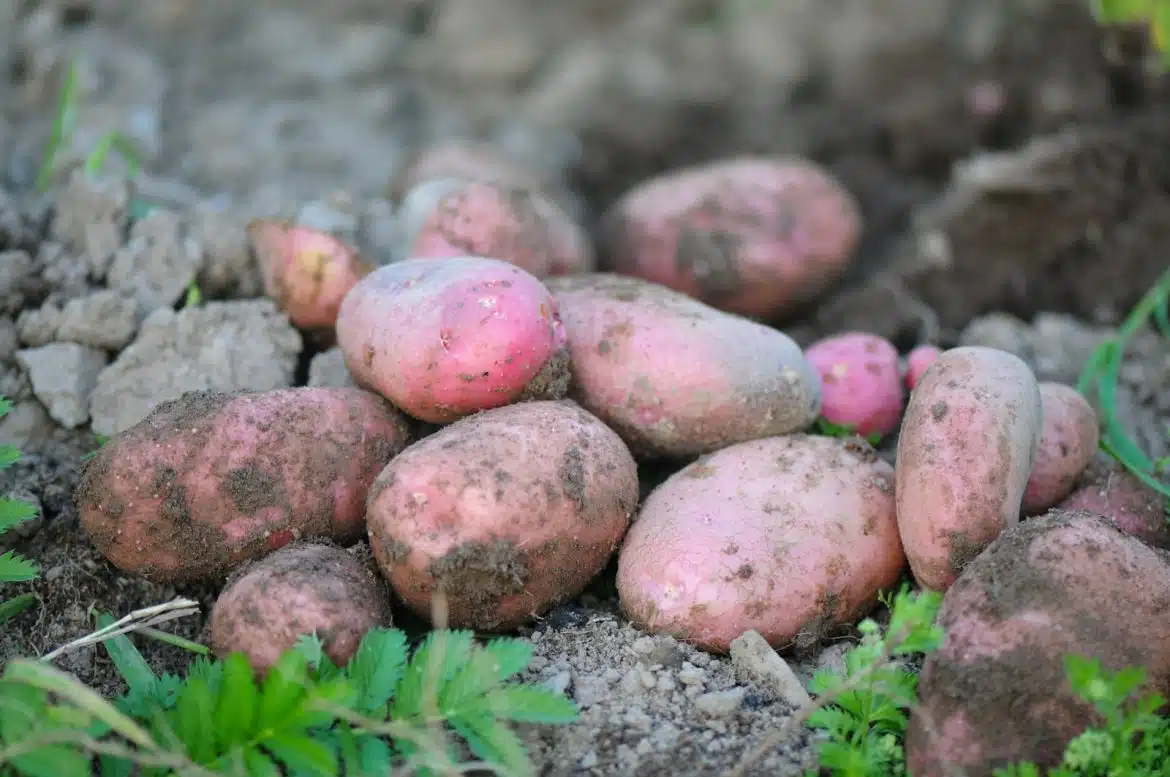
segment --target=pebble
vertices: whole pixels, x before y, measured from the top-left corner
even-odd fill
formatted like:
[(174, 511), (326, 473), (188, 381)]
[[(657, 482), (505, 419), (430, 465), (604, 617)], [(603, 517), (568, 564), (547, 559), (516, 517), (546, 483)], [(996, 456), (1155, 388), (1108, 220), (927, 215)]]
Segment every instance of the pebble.
[(98, 348), (115, 351), (123, 348), (132, 340), (138, 325), (136, 304), (133, 300), (114, 290), (102, 290), (69, 301), (61, 311), (56, 333), (58, 339)]
[(752, 685), (767, 699), (784, 701), (797, 708), (811, 702), (809, 695), (787, 662), (775, 652), (760, 633), (754, 630), (749, 631), (732, 641), (730, 648), (732, 663), (737, 680), (741, 683)]
[(705, 715), (715, 718), (723, 718), (732, 715), (740, 709), (746, 695), (746, 689), (738, 686), (731, 689), (720, 691), (714, 691), (703, 694), (694, 699), (694, 705)]
[(106, 365), (108, 357), (103, 351), (73, 343), (54, 343), (40, 347), (18, 351), (16, 357), (17, 363), (28, 372), (34, 394), (46, 408), (52, 418), (66, 428), (73, 429), (87, 422), (90, 417), (88, 408), (90, 397), (97, 383), (99, 374)]

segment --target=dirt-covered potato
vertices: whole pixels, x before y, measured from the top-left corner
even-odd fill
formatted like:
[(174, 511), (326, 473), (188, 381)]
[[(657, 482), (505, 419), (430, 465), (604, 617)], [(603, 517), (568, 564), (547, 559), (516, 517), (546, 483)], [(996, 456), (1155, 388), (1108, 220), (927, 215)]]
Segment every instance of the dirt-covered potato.
[(927, 656), (919, 681), (919, 704), (911, 714), (906, 746), (908, 772), (916, 777), (992, 777), (994, 770), (1022, 761), (1033, 761), (1043, 770), (1057, 765), (1069, 740), (1099, 721), (1090, 706), (1074, 696), (1065, 676), (1064, 658), (1068, 653), (1099, 660), (1111, 672), (1130, 665), (1144, 668), (1151, 687), (1165, 695), (1170, 689), (1170, 622), (1166, 614), (1170, 596), (1170, 566), (1165, 555), (1128, 536), (1099, 515), (1053, 511), (1010, 528), (972, 562), (945, 595), (938, 622), (947, 635), (939, 650)]
[(368, 521), (371, 545), (384, 574), (407, 605), (422, 616), (430, 616), (433, 595), (441, 589), (447, 599), (451, 626), (501, 632), (520, 625), (581, 591), (607, 562), (625, 534), (638, 500), (638, 474), (631, 453), (612, 430), (571, 401), (532, 401), (486, 411), (456, 422), (417, 442), (393, 460), (378, 477), (369, 495)]
[(1170, 549), (1170, 515), (1167, 511), (1167, 499), (1127, 471), (1113, 459), (1093, 461), (1086, 469), (1070, 494), (1060, 503), (1059, 508), (1065, 510), (1088, 510), (1107, 518), (1124, 531), (1155, 547)]
[(1042, 398), (1043, 426), (1036, 457), (1024, 494), (1021, 507), (1023, 515), (1035, 515), (1050, 509), (1071, 493), (1079, 478), (1098, 450), (1099, 440), (1098, 420), (1092, 407), (1084, 397), (1072, 387), (1058, 383), (1041, 382), (1039, 386)]
[(472, 413), (527, 399), (558, 399), (565, 396), (570, 379), (566, 334), (551, 293), (530, 273), (498, 259), (467, 256), (442, 260), (410, 259), (381, 267), (356, 284), (342, 304), (336, 326), (338, 342), (355, 382), (380, 393), (412, 417), (434, 423), (448, 423)]
[(192, 392), (157, 406), (147, 418), (108, 441), (87, 464), (75, 496), (82, 522), (96, 548), (117, 567), (158, 582), (218, 581), (242, 562), (263, 556), (297, 538), (324, 537), (346, 545), (363, 537), (367, 492), (375, 477), (408, 443), (412, 433), (406, 417), (381, 397), (359, 388), (289, 388), (257, 393)]
[(389, 591), (370, 558), (360, 558), (343, 549), (323, 543), (307, 542), (291, 544), (237, 571), (228, 582), (212, 609), (209, 626), (209, 645), (220, 658), (236, 652), (245, 654), (255, 671), (265, 672), (304, 635), (316, 634), (334, 665), (343, 666), (352, 658), (365, 634), (376, 627), (390, 628), (392, 621)]
[(703, 457), (678, 472), (649, 494), (620, 550), (617, 584), (622, 609), (637, 626), (655, 633), (668, 633), (709, 650), (723, 652), (746, 630), (756, 630), (776, 648), (813, 647), (843, 625), (852, 624), (873, 605), (879, 592), (897, 582), (905, 565), (895, 515), (893, 470), (864, 441), (800, 434), (743, 442)]
[(512, 263), (539, 278), (592, 271), (595, 264), (593, 247), (586, 232), (553, 201), (537, 189), (499, 183), (448, 178), (428, 180), (411, 190), (396, 215), (394, 256), (398, 259), (421, 258), (441, 259), (471, 255), (490, 257)]
[(921, 377), (943, 351), (939, 347), (927, 344), (914, 347), (906, 357), (906, 368), (904, 378), (906, 388), (911, 391), (915, 388)]
[(905, 396), (897, 349), (885, 338), (863, 332), (848, 332), (819, 340), (806, 349), (805, 356), (820, 375), (822, 386), (822, 416), (834, 424), (845, 426), (864, 436), (874, 433), (886, 435), (896, 430), (901, 420)]
[(247, 226), (247, 234), (261, 269), (265, 292), (274, 299), (295, 326), (307, 329), (327, 329), (334, 326), (342, 300), (352, 287), (373, 269), (373, 265), (362, 258), (356, 250), (326, 232), (271, 219), (256, 219)]
[(603, 218), (602, 269), (638, 277), (676, 289), (722, 310), (753, 317), (778, 318), (818, 296), (847, 269), (861, 232), (862, 217), (853, 196), (826, 171), (809, 161), (793, 157), (745, 157), (712, 162), (666, 174), (636, 186), (617, 201)]
[(1026, 363), (1005, 351), (978, 346), (967, 346), (947, 350), (934, 361), (911, 393), (900, 431), (896, 463), (898, 523), (905, 551), (916, 580), (925, 588), (945, 591), (964, 567), (1006, 528), (1018, 522), (1024, 491), (1033, 466), (1042, 431), (1042, 403), (1038, 382)]
[(572, 363), (574, 399), (617, 431), (636, 454), (643, 457), (682, 457), (710, 452), (738, 442), (806, 430), (821, 412), (821, 382), (799, 346), (784, 333), (741, 317), (721, 311), (658, 284), (618, 275), (598, 273), (549, 279), (545, 283), (554, 295), (568, 335)]

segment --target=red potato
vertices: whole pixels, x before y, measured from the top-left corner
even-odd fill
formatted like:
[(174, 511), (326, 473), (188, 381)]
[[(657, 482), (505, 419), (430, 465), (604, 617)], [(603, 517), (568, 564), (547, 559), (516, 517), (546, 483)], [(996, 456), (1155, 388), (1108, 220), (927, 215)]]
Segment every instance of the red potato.
[(570, 379), (566, 334), (551, 293), (532, 274), (500, 260), (477, 257), (457, 257), (440, 261), (411, 259), (384, 266), (364, 278), (343, 301), (336, 327), (338, 342), (355, 382), (378, 392), (416, 419), (442, 424), (479, 411), (530, 399), (557, 399), (565, 396)]
[(87, 464), (75, 496), (82, 522), (96, 548), (118, 568), (158, 582), (218, 581), (243, 562), (261, 557), (297, 538), (323, 537), (346, 545), (363, 537), (366, 495), (377, 474), (409, 443), (412, 434), (407, 419), (380, 396), (355, 388), (295, 388), (256, 393), (190, 392), (157, 406), (147, 418), (107, 442)]
[(373, 266), (362, 258), (356, 250), (328, 233), (271, 219), (257, 219), (248, 224), (247, 235), (260, 266), (266, 294), (274, 299), (295, 326), (306, 329), (325, 329), (334, 327), (342, 300), (358, 281), (373, 270)]
[(574, 399), (617, 431), (636, 454), (645, 458), (685, 457), (710, 452), (738, 442), (784, 434), (809, 428), (821, 411), (821, 382), (798, 345), (785, 334), (747, 319), (716, 310), (681, 293), (639, 279), (609, 274), (589, 274), (550, 279), (545, 283), (554, 294), (568, 334), (572, 362)]
[(912, 392), (902, 424), (896, 459), (898, 523), (903, 543), (914, 576), (923, 588), (946, 591), (967, 564), (1004, 530), (1018, 522), (1023, 496), (1039, 447), (1042, 425), (1042, 402), (1038, 383), (1027, 363), (1004, 351), (978, 346), (952, 348), (938, 357)]
[(473, 255), (491, 257), (515, 264), (538, 278), (591, 271), (595, 264), (593, 247), (583, 229), (553, 201), (534, 188), (490, 182), (448, 178), (427, 180), (410, 191), (397, 214), (395, 255), (397, 259), (420, 258), (440, 259)]
[(603, 269), (634, 276), (678, 290), (722, 310), (757, 318), (779, 318), (819, 296), (849, 266), (863, 226), (860, 211), (852, 195), (826, 172), (809, 161), (791, 157), (747, 157), (721, 161), (684, 169), (646, 182), (629, 191), (612, 206), (604, 218)]
[(851, 332), (823, 339), (811, 345), (804, 354), (820, 375), (822, 386), (823, 417), (834, 424), (846, 426), (864, 437), (874, 432), (885, 435), (897, 430), (901, 419), (905, 397), (897, 349), (884, 338), (865, 333)]
[(1024, 493), (1021, 509), (1025, 516), (1035, 515), (1050, 509), (1071, 493), (1081, 475), (1092, 460), (1099, 447), (1099, 426), (1095, 411), (1085, 398), (1073, 388), (1059, 383), (1041, 382), (1039, 386), (1043, 409), (1043, 427), (1035, 461)]
[(1087, 468), (1071, 494), (1059, 504), (1061, 510), (1087, 510), (1107, 518), (1124, 531), (1157, 548), (1170, 549), (1170, 516), (1167, 499), (1110, 459), (1108, 463), (1095, 461)]
[(907, 389), (912, 391), (920, 380), (922, 376), (943, 351), (935, 345), (920, 345), (911, 350), (907, 357), (907, 367), (905, 375), (905, 384)]
[(645, 501), (621, 548), (617, 580), (621, 607), (635, 625), (654, 633), (667, 633), (711, 651), (728, 652), (731, 641), (748, 630), (756, 630), (775, 647), (813, 647), (840, 627), (856, 622), (876, 601), (879, 592), (897, 582), (905, 565), (895, 514), (893, 469), (862, 441), (798, 434), (739, 443), (698, 459), (655, 489)]
[(482, 412), (446, 427), (412, 445), (380, 474), (369, 495), (368, 523), (371, 545), (383, 573), (410, 609), (424, 617), (430, 615), (432, 598), (441, 589), (447, 599), (451, 627), (503, 632), (519, 626), (580, 592), (604, 567), (625, 534), (638, 500), (638, 469), (628, 449), (613, 431), (573, 402), (561, 400), (529, 402)]
[(283, 548), (237, 572), (227, 584), (212, 608), (209, 626), (209, 646), (222, 659), (233, 653), (243, 653), (255, 671), (265, 674), (287, 649), (293, 648), (302, 636), (317, 634), (327, 655), (336, 666), (345, 666), (355, 654), (363, 637), (372, 629), (392, 627), (389, 589), (378, 576), (371, 559), (360, 559), (340, 548), (320, 543), (297, 543)]
[(947, 633), (939, 650), (927, 656), (918, 681), (918, 703), (911, 712), (906, 741), (907, 771), (915, 777), (992, 777), (995, 770), (1024, 760), (1036, 763), (1043, 773), (1058, 763), (1069, 741), (1090, 725), (1101, 724), (1091, 707), (1073, 694), (1065, 675), (1064, 659), (1067, 653), (1098, 660), (1111, 672), (1132, 665), (1146, 669), (1150, 689), (1170, 693), (1170, 621), (1166, 618), (1170, 591), (1170, 569), (1166, 555), (1125, 534), (1098, 515), (1055, 511), (1009, 529), (969, 566), (944, 597), (937, 624)]

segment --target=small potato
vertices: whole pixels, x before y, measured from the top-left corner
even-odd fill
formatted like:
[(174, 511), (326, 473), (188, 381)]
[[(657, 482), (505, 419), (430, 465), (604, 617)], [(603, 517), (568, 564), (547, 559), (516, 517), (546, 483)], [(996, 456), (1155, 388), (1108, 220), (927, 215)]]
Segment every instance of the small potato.
[(472, 413), (527, 399), (557, 399), (566, 396), (570, 377), (566, 335), (551, 294), (536, 277), (515, 266), (493, 258), (457, 257), (440, 261), (411, 259), (380, 267), (357, 284), (342, 304), (336, 327), (338, 342), (356, 384), (375, 390), (414, 418), (434, 423), (448, 423)]
[(363, 537), (366, 495), (377, 474), (407, 445), (412, 434), (406, 418), (382, 398), (359, 388), (290, 388), (258, 393), (191, 392), (157, 406), (147, 418), (107, 442), (87, 464), (75, 496), (83, 525), (96, 548), (118, 568), (158, 582), (218, 581), (246, 560), (259, 558), (297, 538), (322, 537), (347, 545)]
[(1025, 488), (1035, 460), (1042, 430), (1042, 400), (1037, 380), (1026, 363), (1008, 352), (977, 346), (953, 348), (938, 357), (911, 394), (900, 432), (896, 462), (898, 524), (907, 556), (917, 582), (926, 589), (946, 590), (970, 561), (1007, 527), (1018, 522)]
[(633, 278), (609, 274), (588, 274), (550, 279), (545, 283), (553, 292), (568, 334), (572, 359), (573, 395), (581, 405), (611, 426), (641, 458), (685, 457), (709, 452), (743, 441), (808, 429), (821, 412), (820, 380), (798, 345), (784, 333), (741, 317), (720, 311), (663, 286)]
[(1009, 528), (965, 569), (961, 577), (945, 594), (937, 623), (947, 634), (939, 650), (928, 655), (919, 677), (918, 703), (911, 712), (906, 740), (907, 772), (915, 777), (992, 777), (996, 769), (1024, 761), (1034, 762), (1044, 774), (1059, 762), (1069, 741), (1100, 720), (1091, 706), (1074, 695), (1068, 683), (1064, 663), (1067, 654), (1100, 661), (1107, 672), (1133, 665), (1145, 669), (1149, 685), (1138, 692), (1170, 691), (1170, 621), (1166, 617), (1170, 595), (1170, 568), (1165, 555), (1126, 535), (1104, 519), (1091, 513), (1054, 511)]
[(1107, 462), (1097, 461), (1090, 464), (1069, 496), (1059, 504), (1061, 510), (1086, 510), (1107, 518), (1124, 531), (1157, 548), (1170, 549), (1170, 515), (1167, 511), (1167, 499), (1111, 459)]
[(897, 349), (884, 338), (865, 333), (851, 332), (823, 339), (806, 349), (806, 357), (820, 375), (822, 386), (823, 417), (834, 424), (848, 427), (863, 437), (875, 432), (885, 436), (897, 429), (901, 419), (905, 397)]
[(876, 601), (879, 592), (897, 582), (905, 565), (895, 518), (893, 470), (863, 441), (799, 434), (744, 442), (704, 456), (671, 477), (648, 496), (624, 542), (619, 557), (617, 584), (621, 607), (635, 625), (654, 633), (667, 633), (711, 651), (727, 652), (732, 641), (747, 630), (757, 630), (773, 647), (815, 647), (821, 639), (861, 617)]
[(637, 467), (628, 449), (612, 430), (571, 401), (532, 401), (486, 411), (454, 423), (417, 442), (395, 459), (379, 476), (369, 495), (368, 521), (371, 544), (380, 567), (396, 592), (415, 613), (428, 617), (435, 592), (446, 594), (450, 626), (487, 631), (509, 631), (579, 593), (604, 567), (627, 530), (639, 496)]
[(850, 263), (861, 232), (861, 213), (852, 195), (818, 165), (794, 157), (745, 157), (710, 163), (677, 171), (641, 184), (622, 196), (603, 217), (603, 269), (662, 284), (726, 311), (757, 318), (779, 318), (817, 297), (841, 276)]
[(440, 259), (473, 255), (496, 258), (514, 264), (539, 278), (591, 271), (595, 264), (593, 247), (583, 229), (552, 201), (536, 189), (498, 183), (447, 178), (430, 180), (410, 190), (397, 215), (394, 255), (397, 259), (420, 258)]
[(289, 317), (295, 326), (305, 329), (325, 329), (334, 327), (342, 300), (352, 287), (374, 268), (353, 249), (328, 233), (271, 219), (256, 219), (247, 226), (247, 234), (261, 269), (265, 291)]
[(911, 350), (907, 357), (907, 367), (905, 375), (905, 384), (907, 389), (912, 391), (920, 380), (922, 376), (943, 351), (936, 346), (927, 344), (918, 346)]
[(1059, 383), (1043, 382), (1039, 384), (1043, 410), (1043, 427), (1035, 461), (1022, 500), (1022, 513), (1026, 516), (1035, 515), (1050, 509), (1071, 493), (1078, 479), (1092, 460), (1098, 449), (1099, 429), (1097, 417), (1092, 407), (1083, 396), (1073, 388)]
[(345, 666), (356, 652), (363, 637), (372, 629), (392, 627), (389, 591), (369, 558), (362, 560), (340, 548), (320, 543), (293, 543), (237, 571), (218, 598), (211, 613), (209, 629), (211, 649), (221, 658), (236, 652), (244, 653), (255, 671), (264, 675), (285, 651), (295, 646), (301, 636), (317, 634), (325, 653), (336, 666)]

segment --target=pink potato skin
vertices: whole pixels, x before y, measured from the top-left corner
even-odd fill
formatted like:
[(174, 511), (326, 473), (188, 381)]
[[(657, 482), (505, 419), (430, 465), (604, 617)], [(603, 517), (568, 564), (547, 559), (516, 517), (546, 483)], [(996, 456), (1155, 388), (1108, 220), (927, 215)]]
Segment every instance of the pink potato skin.
[(1099, 660), (1108, 672), (1135, 665), (1146, 669), (1150, 689), (1170, 693), (1170, 629), (1166, 617), (1166, 602), (1170, 600), (1170, 567), (1166, 555), (1121, 532), (1102, 517), (1086, 512), (1054, 511), (1010, 527), (973, 562), (944, 596), (937, 623), (947, 635), (939, 649), (927, 656), (919, 677), (918, 703), (911, 712), (906, 741), (907, 771), (915, 777), (993, 777), (994, 770), (1027, 760), (1037, 764), (1043, 773), (1057, 764), (1070, 740), (1098, 721), (1091, 707), (1073, 694), (1065, 676), (1064, 658), (1068, 653)]
[(742, 157), (691, 167), (644, 182), (621, 197), (603, 217), (602, 269), (662, 284), (726, 311), (756, 318), (777, 319), (819, 296), (849, 266), (863, 226), (860, 211), (852, 195), (825, 171), (809, 161), (793, 157)]
[(440, 259), (473, 255), (491, 257), (515, 264), (538, 278), (591, 271), (595, 265), (593, 247), (583, 229), (545, 195), (533, 188), (493, 182), (455, 179), (433, 179), (411, 190), (399, 210), (395, 256), (401, 259), (414, 258)]
[(1058, 505), (1061, 510), (1087, 510), (1109, 519), (1122, 530), (1157, 548), (1170, 549), (1170, 533), (1165, 498), (1127, 471), (1110, 458), (1108, 461), (1094, 461), (1087, 468), (1072, 492)]
[(979, 346), (967, 346), (946, 350), (929, 368), (911, 394), (901, 427), (896, 463), (898, 523), (905, 551), (916, 580), (924, 588), (945, 592), (972, 559), (1008, 527), (1018, 522), (1025, 487), (1036, 457), (1042, 426), (1042, 405), (1038, 382), (1027, 364), (1008, 352)]
[(366, 495), (377, 474), (409, 443), (412, 432), (406, 417), (379, 396), (357, 388), (294, 388), (255, 393), (189, 392), (179, 399), (159, 404), (147, 418), (107, 442), (87, 465), (75, 495), (82, 522), (96, 548), (118, 568), (157, 582), (218, 581), (244, 561), (256, 559), (298, 538), (321, 537), (346, 545), (363, 537)]
[(639, 497), (637, 466), (628, 449), (612, 430), (570, 400), (529, 402), (485, 411), (449, 425), (411, 446), (380, 474), (369, 494), (368, 522), (371, 547), (386, 579), (409, 608), (423, 617), (430, 616), (433, 596), (441, 590), (447, 599), (450, 626), (498, 632), (513, 629), (580, 592), (607, 563), (626, 532)]
[(357, 651), (363, 637), (373, 628), (389, 628), (393, 625), (389, 593), (384, 582), (380, 580), (371, 559), (361, 559), (340, 548), (314, 542), (290, 544), (235, 572), (216, 600), (209, 622), (209, 643), (218, 657), (225, 658), (232, 653), (243, 653), (254, 670), (265, 675), (285, 651), (295, 646), (300, 637), (316, 633), (326, 654), (336, 666), (345, 666)]
[(1035, 515), (1050, 509), (1071, 493), (1080, 477), (1098, 450), (1099, 438), (1098, 420), (1092, 407), (1082, 395), (1073, 388), (1059, 383), (1041, 382), (1039, 386), (1043, 408), (1043, 427), (1035, 461), (1026, 486), (1021, 508), (1024, 516)]
[(549, 279), (546, 284), (555, 296), (568, 335), (572, 362), (574, 399), (613, 428), (640, 458), (678, 458), (710, 452), (737, 442), (807, 429), (821, 412), (821, 382), (798, 345), (785, 334), (756, 322), (717, 310), (679, 292), (632, 277), (598, 273)]
[(913, 390), (925, 372), (943, 351), (935, 345), (920, 345), (911, 350), (907, 357), (907, 367), (905, 375), (905, 384), (909, 392)]
[(406, 260), (378, 268), (356, 285), (343, 302), (336, 325), (338, 343), (355, 383), (378, 392), (414, 418), (434, 423), (448, 423), (472, 413), (526, 399), (561, 398), (568, 389), (569, 374), (565, 332), (552, 295), (534, 276), (507, 262), (481, 257), (455, 257), (440, 262), (423, 259)]
[(901, 419), (905, 397), (897, 349), (884, 338), (865, 333), (851, 332), (823, 339), (806, 349), (806, 357), (818, 372), (822, 383), (823, 408), (822, 416), (832, 423), (849, 427), (862, 436), (876, 432), (884, 436), (897, 429)]
[(747, 630), (757, 630), (773, 647), (814, 647), (838, 628), (854, 622), (876, 602), (878, 593), (898, 581), (905, 564), (896, 524), (893, 471), (866, 443), (816, 435), (795, 434), (740, 443), (700, 458), (665, 481), (647, 497), (620, 550), (617, 583), (621, 607), (635, 625), (653, 633), (667, 633), (709, 651), (727, 653), (731, 642)]
[(260, 266), (265, 291), (287, 315), (295, 326), (305, 329), (328, 329), (334, 326), (342, 300), (352, 287), (372, 270), (372, 266), (358, 255), (357, 251), (328, 233), (271, 219), (257, 219), (248, 224), (247, 234)]

